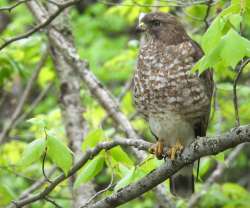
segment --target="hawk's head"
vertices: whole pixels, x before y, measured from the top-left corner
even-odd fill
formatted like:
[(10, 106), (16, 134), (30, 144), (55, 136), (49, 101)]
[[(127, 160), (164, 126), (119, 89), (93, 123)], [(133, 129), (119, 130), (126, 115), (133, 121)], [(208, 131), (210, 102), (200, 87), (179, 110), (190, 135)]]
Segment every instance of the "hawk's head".
[(166, 13), (158, 12), (153, 12), (155, 13), (143, 14), (139, 17), (139, 23), (137, 27), (138, 31), (144, 32), (148, 35), (160, 40), (168, 44), (168, 45), (177, 44), (187, 40), (188, 37), (183, 27), (177, 19), (176, 17), (170, 14)]

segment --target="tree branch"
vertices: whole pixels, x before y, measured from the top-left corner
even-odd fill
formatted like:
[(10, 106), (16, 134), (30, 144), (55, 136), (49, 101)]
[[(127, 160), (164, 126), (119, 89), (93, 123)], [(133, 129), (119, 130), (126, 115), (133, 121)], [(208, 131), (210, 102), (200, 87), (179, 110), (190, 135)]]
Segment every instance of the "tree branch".
[[(45, 20), (41, 22), (33, 28), (28, 31), (25, 33), (14, 37), (7, 40), (1, 45), (0, 46), (0, 51), (7, 46), (14, 42), (22, 39), (27, 38), (41, 29), (47, 26), (63, 11), (67, 8), (79, 2), (81, 0), (70, 0), (72, 1), (67, 1), (63, 3), (57, 4), (58, 9), (55, 12), (48, 16), (47, 15)], [(23, 2), (29, 3), (30, 0), (27, 0)]]
[(245, 68), (246, 65), (250, 62), (250, 58), (248, 58), (244, 61), (242, 61), (239, 67), (239, 69), (237, 73), (237, 75), (234, 81), (233, 88), (233, 100), (235, 113), (236, 121), (236, 126), (239, 126), (240, 125), (240, 121), (238, 109), (238, 105), (237, 90), (237, 85), (244, 68)]
[(32, 195), (31, 196), (13, 203), (17, 206), (15, 207), (21, 207), (36, 201), (42, 199), (46, 196), (59, 184), (77, 172), (87, 161), (91, 159), (95, 156), (98, 155), (101, 150), (108, 150), (114, 147), (119, 145), (128, 146), (134, 146), (141, 150), (148, 150), (148, 148), (150, 148), (152, 144), (143, 140), (139, 139), (116, 139), (113, 141), (109, 142), (105, 142), (98, 144), (95, 148), (87, 150), (83, 156), (75, 164), (72, 168), (67, 175), (62, 174), (55, 179), (52, 183), (47, 186), (41, 193)]
[[(116, 207), (129, 201), (143, 194), (164, 181), (184, 166), (193, 162), (201, 157), (209, 155), (214, 155), (225, 150), (236, 146), (241, 143), (250, 142), (250, 125), (246, 125), (235, 128), (229, 132), (224, 134), (212, 137), (203, 137), (196, 140), (184, 149), (183, 153), (179, 157), (172, 161), (167, 159), (165, 163), (138, 181), (120, 190), (112, 195), (89, 206), (92, 208), (103, 208)], [(113, 141), (100, 143), (94, 148), (86, 151), (86, 152), (82, 157), (72, 168), (67, 175), (63, 174), (59, 176), (40, 193), (31, 196), (22, 200), (15, 202), (16, 207), (21, 207), (41, 199), (48, 195), (57, 185), (74, 174), (89, 160), (98, 155), (101, 150), (108, 150), (118, 145), (127, 146), (133, 146), (142, 150), (148, 150), (152, 144), (140, 139), (116, 139)]]
[(9, 13), (15, 8), (20, 5), (29, 1), (31, 0), (20, 0), (14, 4), (10, 6), (1, 7), (0, 10), (0, 12), (8, 11)]
[(137, 197), (150, 190), (157, 185), (164, 181), (184, 166), (193, 162), (201, 157), (209, 155), (213, 155), (223, 151), (229, 148), (235, 147), (237, 145), (244, 142), (250, 142), (250, 125), (242, 126), (234, 129), (230, 132), (222, 135), (211, 138), (206, 137), (200, 138), (184, 149), (184, 151), (181, 156), (176, 159), (172, 161), (168, 160), (161, 166), (143, 178), (133, 184), (129, 185), (110, 196), (88, 207), (92, 208), (103, 208), (116, 207), (129, 201)]

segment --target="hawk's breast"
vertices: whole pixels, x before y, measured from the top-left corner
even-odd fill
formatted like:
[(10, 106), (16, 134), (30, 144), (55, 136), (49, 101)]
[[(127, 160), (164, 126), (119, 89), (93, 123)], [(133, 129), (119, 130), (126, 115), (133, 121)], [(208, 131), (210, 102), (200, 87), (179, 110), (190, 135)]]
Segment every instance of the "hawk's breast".
[(189, 73), (194, 63), (193, 56), (195, 52), (191, 42), (187, 41), (177, 45), (164, 46), (159, 42), (151, 40), (150, 41), (141, 46), (140, 53), (138, 59), (137, 67), (134, 76), (134, 89), (133, 87), (134, 102), (138, 111), (148, 118), (151, 115), (159, 115), (164, 116), (164, 114), (170, 111), (175, 112), (186, 119), (194, 121), (198, 119), (202, 116), (207, 113), (204, 109), (209, 109), (209, 100), (205, 91), (205, 87), (203, 82), (197, 75)]

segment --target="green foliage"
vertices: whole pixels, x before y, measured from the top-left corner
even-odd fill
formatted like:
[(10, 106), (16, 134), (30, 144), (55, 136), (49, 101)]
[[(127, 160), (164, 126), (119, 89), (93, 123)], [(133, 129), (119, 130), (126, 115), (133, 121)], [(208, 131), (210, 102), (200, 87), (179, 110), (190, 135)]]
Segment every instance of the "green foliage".
[(99, 142), (105, 139), (105, 135), (103, 130), (101, 129), (98, 129), (91, 131), (85, 136), (84, 141), (82, 145), (82, 150), (85, 151), (86, 151), (87, 148), (92, 148), (96, 146)]
[(63, 170), (66, 176), (71, 167), (73, 162), (72, 153), (70, 149), (58, 139), (52, 136), (48, 136), (47, 143), (47, 153), (48, 155), (52, 160), (55, 163)]
[(37, 139), (32, 142), (28, 145), (26, 147), (24, 151), (21, 159), (19, 163), (19, 164), (23, 166), (27, 166), (38, 160), (44, 152), (46, 145), (46, 140), (42, 138), (43, 139)]
[(124, 166), (119, 167), (121, 168), (121, 171), (123, 176), (121, 180), (117, 183), (114, 190), (117, 191), (131, 183), (133, 180), (135, 172), (135, 171), (134, 167), (133, 169), (129, 169)]
[(79, 173), (75, 181), (74, 186), (76, 188), (80, 186), (80, 185), (85, 183), (91, 180), (102, 170), (104, 163), (105, 160), (102, 154), (97, 155), (95, 158), (91, 160), (85, 165), (83, 167), (79, 172)]
[(127, 154), (127, 153), (124, 152), (120, 146), (116, 146), (118, 147), (113, 148), (107, 152), (110, 153), (111, 156), (116, 162), (120, 162), (127, 165), (128, 166), (132, 166), (133, 164), (133, 162)]
[[(241, 8), (241, 5), (237, 3), (232, 3), (232, 5), (226, 9), (214, 20), (212, 24), (207, 31), (203, 36), (201, 40), (201, 45), (205, 53), (205, 56), (195, 64), (193, 70), (199, 70), (200, 73), (209, 68), (213, 68), (217, 71), (222, 69), (227, 70), (228, 66), (234, 68), (241, 59), (246, 56), (250, 56), (250, 41), (243, 37), (238, 33), (243, 20), (243, 15), (248, 12), (248, 7), (244, 8)], [(232, 54), (232, 48), (235, 51)]]

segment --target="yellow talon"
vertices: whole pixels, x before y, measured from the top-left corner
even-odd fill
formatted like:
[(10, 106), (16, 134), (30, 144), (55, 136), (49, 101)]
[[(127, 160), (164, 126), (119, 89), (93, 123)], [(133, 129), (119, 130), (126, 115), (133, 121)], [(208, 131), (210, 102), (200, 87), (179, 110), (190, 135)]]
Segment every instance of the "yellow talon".
[(168, 155), (171, 160), (174, 160), (176, 157), (177, 153), (181, 153), (184, 148), (182, 144), (181, 144), (178, 140), (177, 143), (168, 150)]
[(159, 159), (159, 160), (163, 158), (163, 148), (164, 150), (163, 146), (164, 148), (163, 142), (159, 141), (157, 141), (156, 144), (153, 145), (149, 150), (149, 152), (156, 155), (157, 159)]

